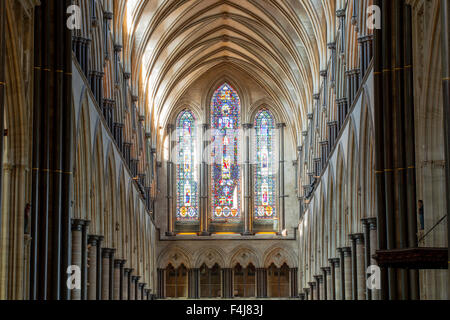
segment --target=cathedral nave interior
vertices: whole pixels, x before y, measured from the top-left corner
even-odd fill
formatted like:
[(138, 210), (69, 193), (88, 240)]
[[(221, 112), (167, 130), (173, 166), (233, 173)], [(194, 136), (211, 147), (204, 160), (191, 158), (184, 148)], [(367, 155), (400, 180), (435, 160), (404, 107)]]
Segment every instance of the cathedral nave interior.
[[(1, 141), (0, 300), (133, 300), (178, 299), (406, 300), (448, 300), (448, 266), (449, 140), (449, 2), (445, 0), (39, 0), (5, 0), (0, 2), (0, 92), (2, 135)], [(79, 276), (80, 287), (67, 287), (68, 268)], [(378, 278), (372, 284), (366, 280), (373, 271)]]

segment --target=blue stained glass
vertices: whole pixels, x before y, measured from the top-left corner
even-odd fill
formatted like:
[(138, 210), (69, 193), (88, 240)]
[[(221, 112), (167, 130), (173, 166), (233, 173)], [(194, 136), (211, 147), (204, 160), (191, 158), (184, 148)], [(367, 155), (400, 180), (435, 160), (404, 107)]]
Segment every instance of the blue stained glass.
[(212, 159), (213, 161), (211, 173), (212, 205), (212, 219), (218, 221), (225, 221), (236, 222), (241, 219), (241, 208), (240, 204), (241, 186), (241, 173), (239, 163), (239, 142), (238, 137), (240, 126), (240, 99), (237, 93), (229, 84), (225, 83), (216, 90), (213, 96), (211, 104), (211, 123), (213, 135), (212, 140)]
[(177, 195), (176, 200), (176, 220), (182, 222), (198, 221), (199, 217), (198, 194), (198, 183), (196, 179), (195, 150), (196, 152), (196, 134), (195, 119), (193, 115), (188, 109), (180, 113), (177, 119), (176, 126), (176, 133), (177, 143), (176, 152), (177, 156), (176, 167), (176, 189)]
[(265, 221), (269, 221), (275, 218), (277, 214), (276, 207), (276, 183), (275, 160), (275, 121), (270, 111), (266, 109), (262, 109), (257, 114), (254, 125), (255, 133), (254, 153), (256, 157), (255, 161), (254, 188), (254, 202), (255, 206), (254, 215), (255, 220)]

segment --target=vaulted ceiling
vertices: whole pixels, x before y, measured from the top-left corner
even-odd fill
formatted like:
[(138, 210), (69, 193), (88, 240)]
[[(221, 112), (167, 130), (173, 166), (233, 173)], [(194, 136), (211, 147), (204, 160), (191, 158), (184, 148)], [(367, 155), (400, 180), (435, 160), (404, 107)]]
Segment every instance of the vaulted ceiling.
[(284, 108), (285, 113), (291, 115), (298, 133), (304, 128), (306, 117), (312, 105), (312, 95), (319, 90), (320, 70), (326, 68), (327, 54), (327, 42), (334, 38), (334, 34), (327, 34), (327, 30), (334, 30), (335, 0), (128, 0), (126, 4), (126, 28), (125, 45), (131, 53), (129, 59), (134, 77), (134, 87), (138, 87), (145, 104), (151, 111), (155, 123), (164, 123), (165, 119), (157, 119), (161, 115), (167, 115), (176, 101), (194, 81), (213, 68), (227, 64), (248, 74), (270, 94), (271, 98)]

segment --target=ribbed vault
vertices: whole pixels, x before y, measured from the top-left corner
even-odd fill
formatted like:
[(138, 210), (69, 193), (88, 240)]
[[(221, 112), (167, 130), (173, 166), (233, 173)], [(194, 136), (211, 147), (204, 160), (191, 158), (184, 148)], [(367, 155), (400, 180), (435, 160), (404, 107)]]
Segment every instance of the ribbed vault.
[(163, 126), (166, 122), (171, 110), (188, 87), (201, 76), (219, 66), (228, 65), (247, 74), (264, 89), (275, 103), (283, 108), (283, 113), (288, 114), (293, 128), (298, 134), (303, 129), (307, 115), (312, 105), (312, 95), (319, 90), (320, 70), (326, 68), (327, 54), (327, 42), (335, 36), (326, 33), (328, 24), (334, 24), (335, 1), (323, 0), (197, 0), (190, 1), (173, 0), (129, 0), (121, 11), (126, 13), (124, 22), (129, 34), (124, 36), (124, 45), (130, 53), (128, 59), (134, 79), (133, 88), (138, 88), (141, 104), (149, 108), (149, 115), (152, 125)]

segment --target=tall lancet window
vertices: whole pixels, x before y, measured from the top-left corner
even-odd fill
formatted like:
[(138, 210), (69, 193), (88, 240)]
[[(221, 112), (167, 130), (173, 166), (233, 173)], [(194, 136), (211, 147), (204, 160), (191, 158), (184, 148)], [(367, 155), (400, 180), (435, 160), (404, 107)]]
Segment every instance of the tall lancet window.
[(176, 219), (181, 222), (198, 221), (199, 217), (198, 190), (197, 174), (195, 162), (196, 144), (196, 134), (195, 119), (192, 113), (188, 110), (184, 110), (178, 116), (176, 124), (176, 153), (177, 157), (176, 162), (176, 186), (177, 198), (176, 205)]
[(241, 218), (241, 208), (240, 204), (241, 186), (241, 175), (239, 163), (239, 140), (240, 118), (240, 99), (237, 93), (229, 84), (225, 83), (216, 90), (213, 96), (211, 104), (212, 149), (212, 167), (211, 171), (212, 205), (212, 219), (217, 222), (238, 222)]
[(255, 132), (254, 153), (255, 157), (254, 174), (254, 202), (255, 206), (254, 215), (255, 220), (266, 221), (271, 221), (277, 216), (276, 207), (276, 175), (275, 160), (275, 121), (270, 111), (266, 109), (261, 109), (256, 116), (254, 124)]

